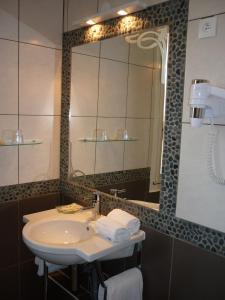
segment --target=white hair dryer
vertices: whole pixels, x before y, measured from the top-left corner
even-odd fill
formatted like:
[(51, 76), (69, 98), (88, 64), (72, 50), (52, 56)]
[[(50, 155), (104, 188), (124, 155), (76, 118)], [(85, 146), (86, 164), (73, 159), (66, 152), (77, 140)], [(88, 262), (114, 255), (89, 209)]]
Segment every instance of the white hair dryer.
[(216, 143), (218, 132), (213, 124), (214, 119), (222, 116), (225, 121), (225, 89), (220, 88), (213, 86), (211, 86), (207, 80), (200, 79), (196, 79), (192, 81), (190, 101), (191, 110), (190, 111), (190, 121), (192, 127), (201, 127), (203, 120), (206, 118), (210, 119), (211, 127), (210, 125), (209, 137), (208, 164), (208, 169), (209, 175), (214, 182), (221, 185), (225, 185), (225, 178), (218, 174), (215, 161), (217, 157), (216, 157), (215, 153)]
[(201, 127), (202, 123), (205, 118), (213, 119), (223, 115), (225, 120), (225, 89), (213, 86), (209, 84), (209, 81), (202, 79), (195, 79), (192, 80), (190, 100), (190, 107), (191, 105), (190, 115), (191, 127)]

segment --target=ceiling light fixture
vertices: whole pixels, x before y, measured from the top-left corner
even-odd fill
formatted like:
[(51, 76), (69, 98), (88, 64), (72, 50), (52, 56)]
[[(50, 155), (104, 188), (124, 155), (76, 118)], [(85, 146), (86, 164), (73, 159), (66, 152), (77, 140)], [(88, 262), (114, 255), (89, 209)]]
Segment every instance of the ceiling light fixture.
[(121, 16), (124, 16), (128, 14), (125, 10), (120, 10), (116, 12), (118, 13), (117, 14)]
[(91, 25), (95, 25), (96, 24), (92, 19), (88, 19), (90, 20), (86, 21), (86, 24)]

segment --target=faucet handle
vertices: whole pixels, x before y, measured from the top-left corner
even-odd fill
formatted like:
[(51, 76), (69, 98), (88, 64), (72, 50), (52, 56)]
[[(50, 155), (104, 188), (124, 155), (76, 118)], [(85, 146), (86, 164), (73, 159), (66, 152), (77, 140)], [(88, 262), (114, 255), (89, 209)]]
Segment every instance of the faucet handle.
[(111, 194), (114, 194), (118, 192), (118, 190), (114, 188), (111, 188), (110, 191)]
[(126, 189), (119, 189), (117, 190), (118, 194), (126, 193)]
[(96, 190), (96, 191), (93, 192), (93, 195), (100, 196), (101, 192)]

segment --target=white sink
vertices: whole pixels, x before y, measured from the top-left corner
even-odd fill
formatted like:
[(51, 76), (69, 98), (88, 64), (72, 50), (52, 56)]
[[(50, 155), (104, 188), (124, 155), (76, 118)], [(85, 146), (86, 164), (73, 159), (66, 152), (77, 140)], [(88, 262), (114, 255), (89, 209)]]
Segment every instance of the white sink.
[(23, 229), (23, 240), (30, 250), (37, 256), (51, 263), (65, 265), (81, 264), (85, 262), (91, 262), (95, 260), (104, 260), (131, 256), (133, 253), (134, 245), (139, 242), (145, 239), (145, 233), (141, 230), (129, 240), (122, 243), (113, 243), (96, 234), (92, 226), (85, 216), (85, 212), (82, 218), (82, 214), (76, 215), (59, 215), (50, 217), (46, 217), (40, 220), (28, 222)]
[(23, 239), (25, 243), (32, 252), (39, 257), (53, 263), (58, 264), (69, 265), (74, 264), (78, 264), (83, 262), (82, 258), (74, 252), (75, 245), (84, 240), (90, 239), (91, 236), (94, 235), (94, 230), (90, 227), (86, 221), (79, 220), (75, 220), (68, 216), (60, 216), (56, 217), (51, 217), (43, 219), (38, 221), (30, 222), (24, 226), (23, 233)]

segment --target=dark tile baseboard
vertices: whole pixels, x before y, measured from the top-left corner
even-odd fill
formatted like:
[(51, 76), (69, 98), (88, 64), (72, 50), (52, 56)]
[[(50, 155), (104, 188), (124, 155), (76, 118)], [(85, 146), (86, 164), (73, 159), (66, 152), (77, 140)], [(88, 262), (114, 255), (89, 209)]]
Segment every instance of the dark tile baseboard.
[(34, 264), (34, 257), (24, 244), (22, 240), (22, 231), (23, 223), (22, 219), (23, 215), (43, 210), (54, 208), (60, 202), (60, 192), (55, 193), (50, 193), (33, 197), (28, 197), (23, 199), (5, 202), (0, 203), (0, 235), (4, 238), (4, 242), (1, 243), (0, 270), (0, 299), (9, 300), (17, 300), (36, 299), (41, 300), (40, 294), (42, 291), (41, 279), (36, 274), (36, 268)]

